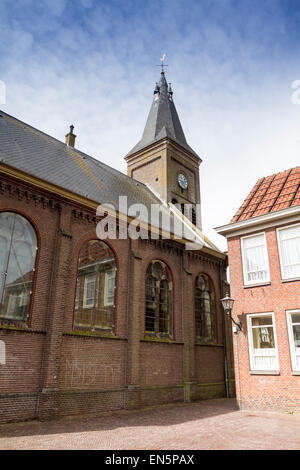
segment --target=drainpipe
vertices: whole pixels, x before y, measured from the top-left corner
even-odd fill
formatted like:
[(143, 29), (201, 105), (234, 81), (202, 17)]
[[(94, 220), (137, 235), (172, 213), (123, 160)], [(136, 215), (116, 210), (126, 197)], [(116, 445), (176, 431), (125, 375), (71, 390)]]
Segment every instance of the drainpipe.
[(238, 391), (238, 402), (240, 408), (241, 398), (241, 389), (240, 378), (239, 361), (239, 332), (237, 332), (236, 337), (236, 345), (237, 367), (236, 366), (237, 373)]

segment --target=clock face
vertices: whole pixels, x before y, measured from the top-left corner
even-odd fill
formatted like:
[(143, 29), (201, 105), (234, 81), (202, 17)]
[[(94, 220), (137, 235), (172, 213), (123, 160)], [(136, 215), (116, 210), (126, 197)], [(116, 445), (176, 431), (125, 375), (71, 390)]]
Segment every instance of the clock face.
[(178, 176), (178, 182), (179, 186), (183, 189), (187, 189), (188, 185), (187, 179), (181, 172)]

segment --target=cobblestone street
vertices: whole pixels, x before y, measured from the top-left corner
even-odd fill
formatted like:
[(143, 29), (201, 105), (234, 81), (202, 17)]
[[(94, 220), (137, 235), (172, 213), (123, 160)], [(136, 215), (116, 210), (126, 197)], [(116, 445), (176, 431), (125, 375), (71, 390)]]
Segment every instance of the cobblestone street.
[(162, 450), (191, 449), (195, 450), (210, 449), (214, 450), (229, 449), (300, 449), (300, 415), (279, 413), (248, 411), (238, 411), (234, 400), (217, 399), (189, 404), (179, 404), (135, 411), (123, 411), (105, 414), (97, 417), (81, 418), (67, 418), (50, 422), (43, 422), (11, 423), (0, 426), (0, 449), (71, 449)]

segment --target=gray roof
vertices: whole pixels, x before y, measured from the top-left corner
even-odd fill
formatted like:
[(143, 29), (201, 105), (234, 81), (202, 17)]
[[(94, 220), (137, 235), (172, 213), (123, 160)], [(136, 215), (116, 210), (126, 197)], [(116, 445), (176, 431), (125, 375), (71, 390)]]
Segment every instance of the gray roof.
[(148, 208), (153, 204), (160, 202), (147, 186), (78, 150), (68, 146), (64, 143), (44, 133), (5, 113), (0, 110), (0, 166), (1, 162), (48, 182), (98, 203), (113, 203), (117, 209), (119, 195), (128, 196), (128, 205), (136, 203), (142, 203)]
[(142, 138), (128, 154), (126, 157), (160, 140), (164, 138), (168, 138), (180, 145), (191, 153), (199, 158), (192, 148), (188, 145), (178, 116), (173, 99), (173, 93), (171, 87), (167, 83), (164, 72), (161, 72), (160, 80), (154, 92), (154, 97), (143, 134)]

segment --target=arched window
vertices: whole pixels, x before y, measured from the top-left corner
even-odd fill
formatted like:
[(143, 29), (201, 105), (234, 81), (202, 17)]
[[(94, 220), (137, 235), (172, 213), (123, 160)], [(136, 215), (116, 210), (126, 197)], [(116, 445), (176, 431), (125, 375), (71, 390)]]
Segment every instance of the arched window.
[(214, 291), (210, 280), (207, 275), (201, 274), (196, 278), (195, 293), (195, 323), (196, 337), (201, 339), (210, 340), (214, 339), (215, 333), (215, 300)]
[(74, 314), (74, 328), (81, 329), (112, 329), (114, 325), (115, 291), (116, 265), (113, 252), (104, 242), (97, 240), (93, 240), (86, 243), (80, 250), (79, 257), (75, 299)]
[(158, 335), (170, 335), (171, 331), (171, 298), (172, 284), (167, 266), (162, 261), (154, 260), (148, 267), (146, 275), (146, 306), (145, 329), (146, 333)]
[(34, 228), (23, 216), (12, 212), (0, 212), (0, 319), (26, 321), (29, 315), (29, 309), (32, 290), (33, 277), (37, 247), (37, 240)]

